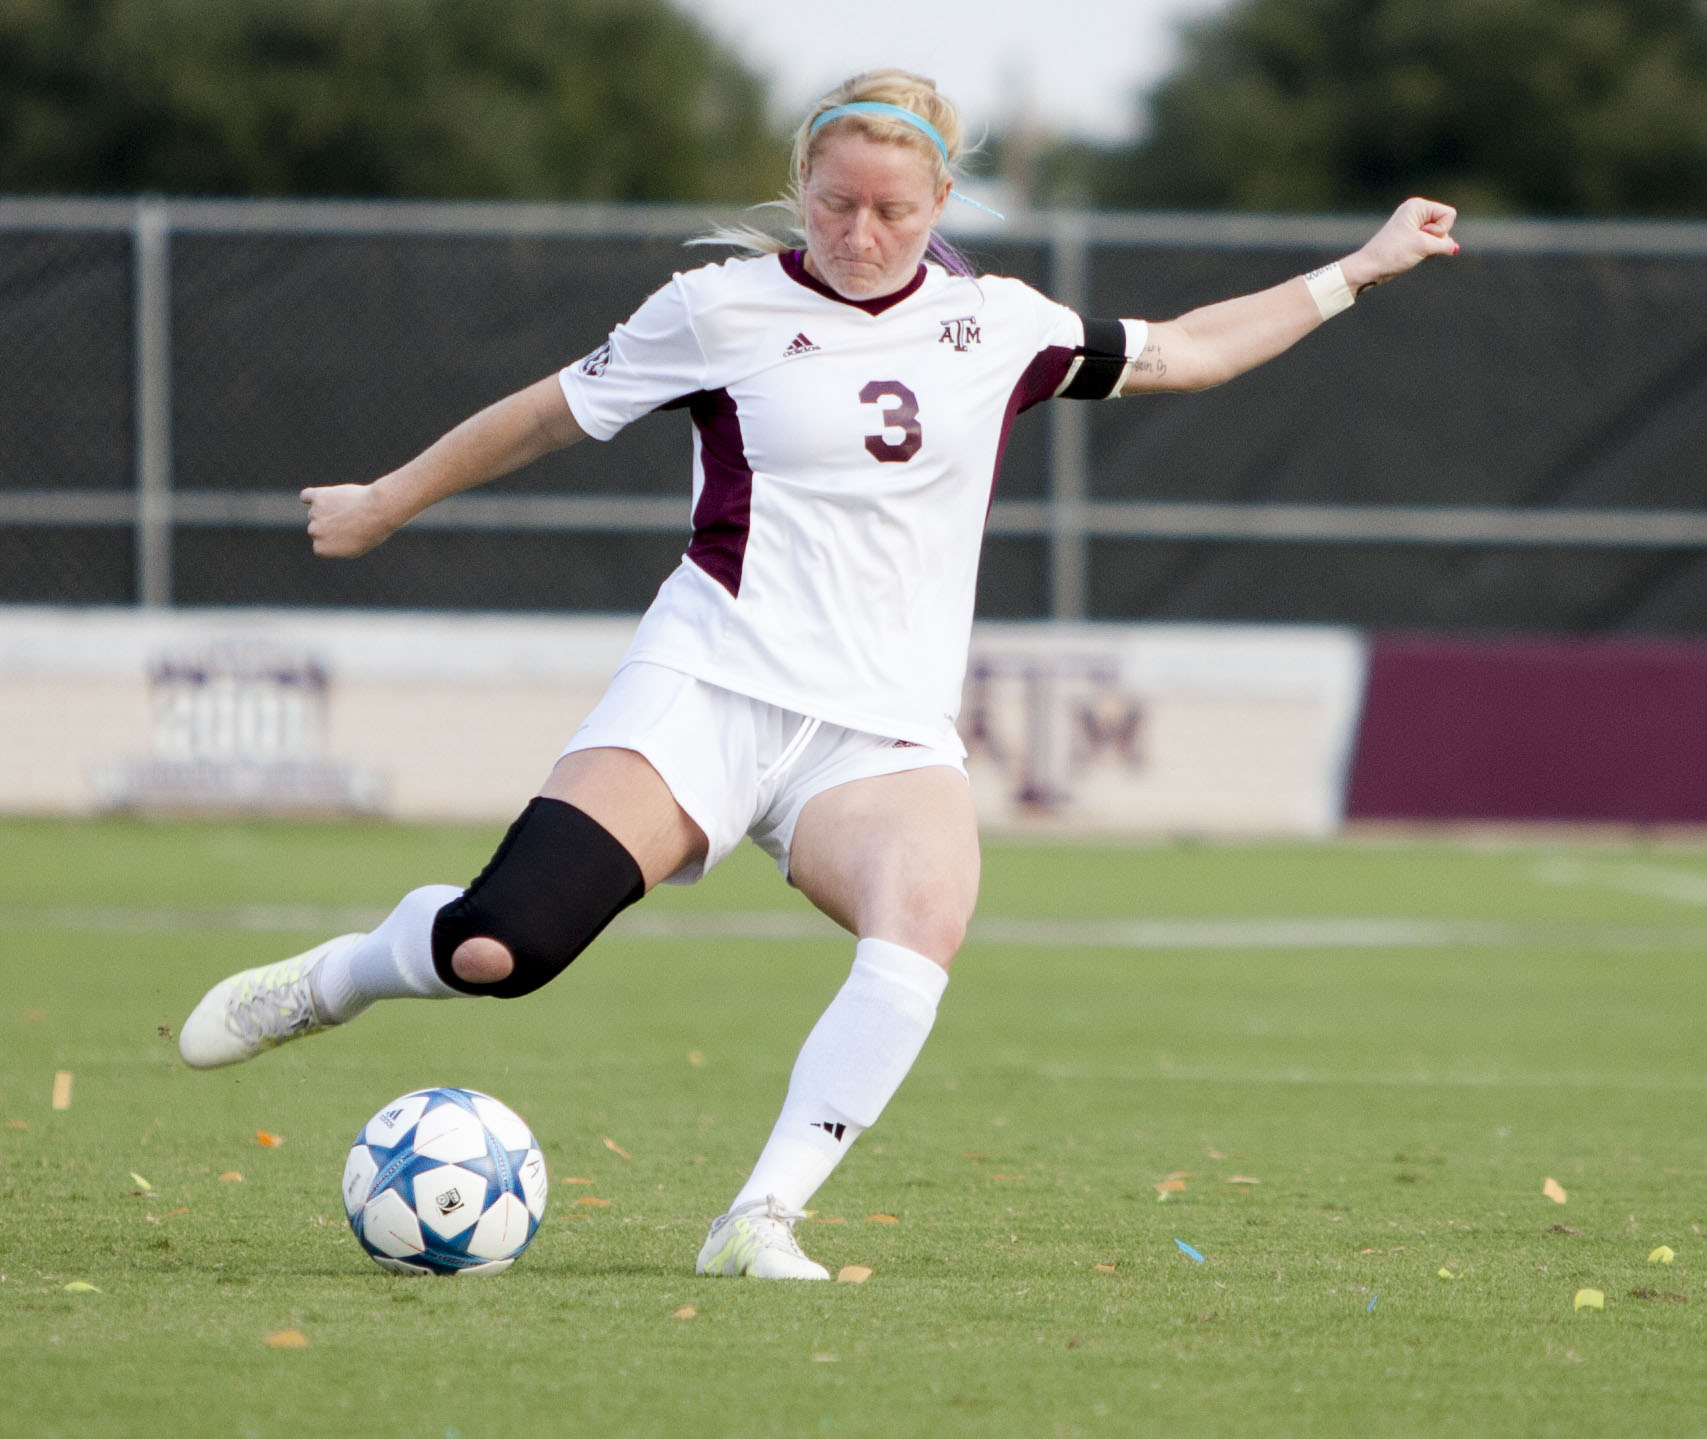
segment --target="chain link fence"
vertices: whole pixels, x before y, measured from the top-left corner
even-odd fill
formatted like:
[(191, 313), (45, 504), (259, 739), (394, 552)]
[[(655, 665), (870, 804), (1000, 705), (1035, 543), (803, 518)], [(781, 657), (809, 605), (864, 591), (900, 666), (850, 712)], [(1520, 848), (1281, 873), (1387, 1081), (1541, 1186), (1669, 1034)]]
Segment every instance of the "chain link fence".
[[(0, 490), (28, 493), (37, 503), (0, 527), (0, 596), (9, 601), (126, 604), (136, 598), (129, 489), (133, 481), (133, 421), (132, 246), (128, 234), (102, 231), (45, 232), (26, 230), (0, 232)], [(97, 502), (102, 497), (116, 498), (105, 525), (94, 529), (66, 522), (77, 507), (53, 501)]]
[[(472, 411), (586, 353), (670, 272), (714, 257), (681, 242), (729, 215), (676, 208), (0, 200), (0, 603), (378, 607), (637, 612), (687, 544), (687, 419), (660, 413), (605, 445), (584, 444), (434, 511), (358, 564), (314, 562), (301, 532), (300, 486), (370, 478), (400, 463)], [(1376, 293), (1279, 362), (1208, 394), (1041, 408), (1016, 426), (993, 510), (979, 598), (984, 617), (1326, 621), (1372, 627), (1681, 633), (1707, 629), (1707, 512), (1699, 501), (1707, 443), (1707, 226), (1465, 224), (1465, 253)], [(1024, 219), (962, 241), (984, 269), (1021, 276), (1087, 313), (1162, 316), (1287, 278), (1361, 242), (1365, 221), (1058, 214)]]

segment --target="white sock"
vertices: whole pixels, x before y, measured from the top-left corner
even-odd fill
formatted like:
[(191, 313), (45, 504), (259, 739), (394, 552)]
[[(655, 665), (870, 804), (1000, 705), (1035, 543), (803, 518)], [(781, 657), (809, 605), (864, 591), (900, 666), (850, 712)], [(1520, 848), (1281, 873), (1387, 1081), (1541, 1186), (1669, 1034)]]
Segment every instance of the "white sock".
[(329, 952), (315, 970), (312, 981), (315, 999), (323, 1014), (337, 1024), (349, 1021), (378, 999), (404, 997), (444, 998), (468, 997), (443, 982), (434, 968), (431, 944), (432, 926), (439, 910), (464, 892), (453, 885), (428, 885), (409, 892), (375, 930)]
[(880, 939), (860, 940), (849, 977), (808, 1036), (796, 1060), (781, 1113), (754, 1170), (730, 1208), (772, 1197), (784, 1208), (800, 1210), (833, 1171), (854, 1139), (876, 1120), (912, 1066), (928, 1037), (948, 976), (945, 969), (919, 953)]

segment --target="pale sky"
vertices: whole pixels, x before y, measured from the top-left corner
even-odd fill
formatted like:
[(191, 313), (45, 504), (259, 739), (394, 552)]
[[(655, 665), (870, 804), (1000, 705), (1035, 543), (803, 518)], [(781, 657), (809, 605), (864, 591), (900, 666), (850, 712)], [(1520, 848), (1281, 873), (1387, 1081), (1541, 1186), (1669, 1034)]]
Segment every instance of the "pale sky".
[(1177, 54), (1174, 33), (1177, 22), (1222, 8), (1227, 0), (857, 0), (850, 4), (827, 4), (820, 0), (674, 0), (765, 77), (787, 120), (836, 83), (859, 70), (892, 64), (928, 75), (960, 106), (974, 136), (984, 127), (1006, 128), (1027, 117), (1050, 131), (1104, 140), (1131, 138), (1140, 92), (1167, 71)]

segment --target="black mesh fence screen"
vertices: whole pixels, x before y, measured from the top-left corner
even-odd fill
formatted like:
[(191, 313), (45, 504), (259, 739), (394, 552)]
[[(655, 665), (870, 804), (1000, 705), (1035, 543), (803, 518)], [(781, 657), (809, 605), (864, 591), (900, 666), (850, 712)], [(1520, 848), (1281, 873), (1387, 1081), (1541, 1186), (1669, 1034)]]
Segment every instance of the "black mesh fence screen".
[(188, 605), (296, 605), (460, 609), (640, 612), (685, 549), (685, 540), (658, 534), (585, 535), (529, 532), (496, 534), (406, 530), (358, 562), (331, 562), (314, 560), (306, 542), (293, 531), (190, 527), (178, 535), (176, 558), (177, 600)]
[(1098, 618), (1125, 619), (1354, 623), (1370, 629), (1527, 633), (1633, 633), (1682, 634), (1707, 632), (1707, 561), (1698, 550), (1577, 550), (1361, 544), (1263, 543), (1222, 544), (1147, 542), (1110, 538), (1092, 541), (1092, 611)]
[[(107, 492), (125, 490), (134, 481), (131, 304), (131, 246), (126, 236), (83, 234), (0, 234), (0, 492)], [(135, 595), (131, 534), (123, 530), (0, 525), (0, 601), (47, 603), (128, 603)]]
[(25, 235), (0, 235), (0, 477), (13, 489), (109, 489), (126, 487), (132, 480), (132, 421), (131, 250), (128, 238), (105, 235)]
[[(395, 467), (472, 412), (582, 356), (674, 270), (694, 262), (674, 241), (629, 240), (191, 235), (173, 242), (173, 417), (176, 483), (184, 488), (297, 489), (303, 484), (363, 480)], [(615, 447), (585, 446), (503, 481), (506, 492), (677, 493), (685, 473), (686, 419), (664, 415), (628, 431)]]
[[(1280, 360), (1215, 391), (1099, 406), (1092, 419), (1091, 488), (1096, 498), (1362, 504), (1698, 509), (1707, 479), (1707, 258), (1466, 253), (1376, 291)], [(1549, 549), (1274, 543), (1178, 544), (1109, 540), (1092, 545), (1091, 611), (1116, 618), (1311, 620), (1456, 630), (1690, 632), (1707, 631), (1707, 557), (1701, 550)], [(1320, 261), (1316, 253), (1174, 252), (1103, 247), (1092, 258), (1091, 309), (1163, 316), (1286, 279)]]
[[(1703, 442), (1707, 440), (1707, 259), (1466, 253), (1366, 295), (1355, 308), (1280, 360), (1216, 391), (1098, 408), (1093, 427), (1095, 492), (1109, 498), (1268, 499), (1298, 501), (1692, 507), (1699, 503)], [(1168, 316), (1211, 300), (1278, 282), (1320, 260), (1319, 253), (1175, 253), (1101, 248), (1092, 262), (1091, 308)]]
[(133, 602), (136, 594), (133, 535), (128, 526), (77, 527), (0, 525), (0, 602), (67, 605), (126, 605)]
[[(1089, 499), (1700, 510), (1707, 465), (1707, 256), (1506, 249), (1432, 265), (1374, 294), (1279, 361), (1214, 392), (1089, 406), (1086, 481)], [(670, 235), (277, 231), (179, 228), (169, 238), (170, 464), (176, 489), (287, 502), (303, 484), (367, 479), (397, 465), (472, 411), (584, 354), (672, 271), (712, 259)], [(1679, 633), (1707, 630), (1707, 551), (1668, 549), (1179, 541), (1101, 537), (1086, 546), (1089, 617), (1329, 621), (1378, 627)], [(126, 230), (0, 228), (0, 602), (129, 603), (138, 595), (136, 539), (122, 504), (135, 483), (135, 262)], [(680, 532), (408, 531), (356, 564), (316, 563), (295, 527), (186, 524), (171, 532), (171, 595), (176, 603), (637, 611), (687, 543), (689, 424), (678, 412), (650, 417), (608, 445), (584, 444), (497, 483), (493, 494), (680, 497)], [(1088, 248), (1084, 308), (1090, 314), (1159, 316), (1276, 282), (1322, 261), (1320, 250), (1096, 242)], [(1045, 616), (1053, 601), (1048, 538), (998, 533), (987, 543), (979, 612), (1004, 619)], [(1015, 427), (997, 501), (1039, 501), (1052, 494), (1050, 406)], [(981, 266), (1051, 288), (1054, 257), (1045, 241), (972, 244)], [(77, 514), (27, 514), (26, 499), (60, 495), (90, 500)]]

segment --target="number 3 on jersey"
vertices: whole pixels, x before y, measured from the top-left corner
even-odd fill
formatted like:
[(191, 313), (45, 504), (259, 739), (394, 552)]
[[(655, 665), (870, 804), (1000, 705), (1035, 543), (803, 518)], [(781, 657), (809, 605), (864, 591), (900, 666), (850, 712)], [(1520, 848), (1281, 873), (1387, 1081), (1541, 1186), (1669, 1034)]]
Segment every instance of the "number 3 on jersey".
[[(922, 430), (918, 420), (918, 399), (906, 385), (894, 380), (870, 381), (859, 393), (861, 404), (878, 405), (883, 427), (881, 433), (866, 435), (864, 444), (869, 453), (880, 462), (906, 462), (917, 453), (922, 443)], [(898, 431), (902, 438), (897, 442), (888, 437)]]

